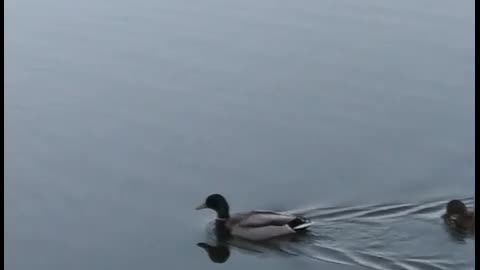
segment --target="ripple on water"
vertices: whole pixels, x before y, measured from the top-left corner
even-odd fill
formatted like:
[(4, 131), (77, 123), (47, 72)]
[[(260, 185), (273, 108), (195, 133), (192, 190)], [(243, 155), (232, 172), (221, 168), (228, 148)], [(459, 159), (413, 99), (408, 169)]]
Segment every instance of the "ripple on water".
[[(396, 270), (415, 270), (419, 269), (434, 270), (459, 269), (471, 269), (475, 263), (475, 258), (462, 258), (451, 256), (451, 250), (460, 247), (454, 241), (450, 241), (444, 245), (457, 245), (447, 248), (432, 247), (436, 254), (418, 254), (418, 245), (424, 245), (423, 235), (416, 235), (417, 231), (415, 227), (409, 229), (404, 227), (411, 223), (398, 223), (407, 220), (417, 220), (415, 226), (441, 226), (442, 222), (440, 217), (443, 213), (447, 200), (435, 200), (427, 202), (415, 204), (398, 203), (375, 205), (299, 209), (287, 212), (293, 214), (305, 216), (315, 222), (310, 231), (305, 234), (286, 237), (265, 242), (252, 242), (236, 238), (219, 240), (213, 235), (213, 222), (208, 227), (209, 242), (214, 246), (222, 245), (222, 248), (226, 248), (256, 256), (298, 256), (341, 265), (359, 266), (359, 268)], [(474, 198), (463, 198), (469, 208), (474, 205)], [(437, 232), (445, 233), (441, 230), (433, 230), (431, 237), (438, 238)], [(431, 231), (425, 227), (425, 231)]]

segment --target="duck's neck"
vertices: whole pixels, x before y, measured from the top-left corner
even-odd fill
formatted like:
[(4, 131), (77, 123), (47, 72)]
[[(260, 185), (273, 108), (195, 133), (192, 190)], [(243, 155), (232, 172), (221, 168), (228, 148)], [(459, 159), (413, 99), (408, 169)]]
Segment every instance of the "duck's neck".
[(216, 210), (217, 214), (217, 219), (224, 220), (230, 218), (229, 212), (229, 208), (228, 204), (227, 204), (220, 207)]
[(217, 240), (224, 241), (230, 237), (230, 232), (226, 225), (227, 221), (226, 219), (216, 219), (215, 224), (215, 234), (217, 238)]

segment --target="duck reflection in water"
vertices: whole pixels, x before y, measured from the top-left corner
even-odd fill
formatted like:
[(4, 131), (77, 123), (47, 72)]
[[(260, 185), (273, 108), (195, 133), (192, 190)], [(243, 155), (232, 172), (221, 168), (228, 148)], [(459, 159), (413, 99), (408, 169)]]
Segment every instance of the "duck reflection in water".
[(227, 261), (230, 255), (230, 249), (228, 245), (219, 243), (215, 246), (205, 243), (201, 242), (203, 243), (199, 243), (196, 245), (204, 249), (207, 253), (211, 261), (215, 263), (223, 263)]
[(262, 256), (270, 254), (275, 254), (281, 256), (292, 256), (293, 254), (284, 251), (284, 247), (290, 243), (295, 242), (298, 244), (307, 241), (309, 233), (308, 232), (292, 235), (281, 236), (274, 239), (259, 242), (257, 241), (252, 241), (233, 236), (229, 232), (223, 225), (223, 223), (217, 221), (211, 225), (213, 225), (210, 231), (212, 236), (211, 241), (197, 243), (197, 246), (205, 250), (211, 261), (215, 263), (225, 263), (229, 258), (231, 254), (231, 250), (233, 249), (239, 252), (255, 256)]
[(229, 246), (227, 242), (231, 237), (227, 229), (223, 225), (223, 223), (216, 221), (214, 231), (215, 237), (216, 237), (215, 241), (215, 245), (211, 245), (207, 243), (201, 242), (196, 245), (200, 247), (206, 251), (211, 261), (215, 263), (223, 263), (227, 261), (230, 255), (230, 250)]

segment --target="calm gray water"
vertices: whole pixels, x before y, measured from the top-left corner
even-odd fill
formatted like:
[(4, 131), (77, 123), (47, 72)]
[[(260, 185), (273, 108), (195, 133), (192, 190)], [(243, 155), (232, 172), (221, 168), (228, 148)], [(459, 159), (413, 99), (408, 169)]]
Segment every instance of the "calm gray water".
[[(87, 0), (7, 0), (5, 6), (5, 171), (5, 267), (10, 270), (85, 269), (382, 269), (472, 269), (475, 263), (473, 237), (459, 237), (446, 231), (440, 219), (446, 200), (463, 198), (471, 207), (474, 203), (474, 0), (367, 0), (245, 1)], [(316, 222), (310, 233), (298, 238), (259, 244), (232, 241), (220, 243), (209, 230), (213, 212), (192, 210), (209, 195), (216, 192), (226, 195), (233, 211), (264, 208), (304, 214)], [(224, 263), (214, 264), (198, 242), (208, 243)]]

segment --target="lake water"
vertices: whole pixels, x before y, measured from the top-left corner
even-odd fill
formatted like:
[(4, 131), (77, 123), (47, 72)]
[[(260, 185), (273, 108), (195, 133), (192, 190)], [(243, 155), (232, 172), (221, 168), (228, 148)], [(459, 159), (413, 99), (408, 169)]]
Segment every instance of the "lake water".
[[(135, 1), (7, 0), (5, 4), (5, 267), (10, 270), (97, 269), (399, 269), (472, 269), (475, 265), (473, 237), (459, 237), (445, 230), (440, 217), (447, 201), (454, 198), (464, 199), (470, 207), (474, 205), (474, 72), (474, 1), (442, 0), (394, 0), (218, 1), (157, 0)], [(257, 244), (234, 241), (221, 242), (209, 231), (214, 212), (192, 210), (211, 193), (222, 193), (229, 200), (232, 210), (269, 209), (304, 214), (317, 223), (309, 234), (293, 239)], [(215, 263), (197, 243), (208, 243)]]

